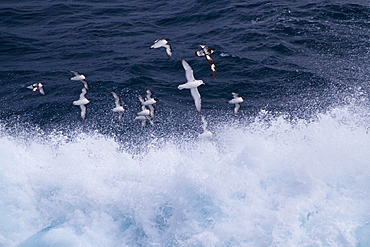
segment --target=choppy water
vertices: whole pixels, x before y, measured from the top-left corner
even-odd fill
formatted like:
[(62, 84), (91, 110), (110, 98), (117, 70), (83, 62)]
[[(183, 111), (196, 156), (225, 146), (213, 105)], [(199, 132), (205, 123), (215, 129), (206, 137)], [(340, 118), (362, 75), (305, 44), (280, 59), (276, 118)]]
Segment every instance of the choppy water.
[[(368, 76), (370, 7), (367, 1), (309, 1), (301, 2), (279, 1), (59, 1), (14, 3), (6, 0), (0, 7), (0, 165), (0, 246), (370, 246), (369, 141), (368, 125), (370, 121)], [(214, 138), (203, 140), (198, 139), (202, 124), (189, 92), (176, 89), (186, 78), (179, 58), (185, 58), (194, 69), (195, 77), (207, 83), (199, 88), (202, 98), (202, 113), (207, 119)], [(160, 101), (156, 105), (155, 127), (148, 125), (144, 128), (133, 118), (140, 109), (136, 94), (144, 95), (148, 87)], [(88, 114), (84, 122), (79, 121), (79, 108), (70, 104), (80, 95), (82, 83), (68, 80), (72, 75), (66, 70), (76, 70), (87, 75), (90, 84)], [(206, 59), (193, 56), (200, 43), (217, 48), (214, 54), (218, 69), (218, 78), (214, 80)], [(115, 106), (111, 90), (119, 94), (128, 110), (122, 123), (117, 122), (117, 116), (109, 110)], [(174, 51), (172, 60), (167, 59), (164, 49), (149, 50), (149, 46), (158, 38), (169, 38)], [(234, 90), (246, 99), (237, 117), (232, 116), (232, 106), (225, 104)], [(45, 82), (46, 95), (34, 94), (26, 86), (39, 81)]]

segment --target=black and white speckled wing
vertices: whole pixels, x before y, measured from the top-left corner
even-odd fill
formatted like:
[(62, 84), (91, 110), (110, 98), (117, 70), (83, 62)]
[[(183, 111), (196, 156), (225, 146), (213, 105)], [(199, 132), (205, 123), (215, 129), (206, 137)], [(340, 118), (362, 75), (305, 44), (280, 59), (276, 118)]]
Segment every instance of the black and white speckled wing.
[(197, 51), (196, 50), (195, 55), (199, 57), (201, 56), (205, 56), (205, 54), (203, 50), (199, 50), (201, 51)]
[(212, 56), (210, 55), (206, 55), (206, 57), (205, 55), (206, 59), (208, 62), (211, 68), (212, 73), (215, 79), (217, 77), (216, 64), (216, 63)]

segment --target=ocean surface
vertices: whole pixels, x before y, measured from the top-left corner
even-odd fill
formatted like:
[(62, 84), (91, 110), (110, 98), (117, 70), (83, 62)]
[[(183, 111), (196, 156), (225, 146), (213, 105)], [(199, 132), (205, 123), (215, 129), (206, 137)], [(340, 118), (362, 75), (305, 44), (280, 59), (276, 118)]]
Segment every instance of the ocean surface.
[[(14, 1), (4, 0), (0, 7), (0, 246), (66, 246), (249, 246), (253, 247), (370, 246), (370, 68), (370, 1), (352, 1), (262, 1), (258, 0), (150, 1), (96, 0)], [(185, 59), (193, 68), (195, 77), (206, 83), (198, 88), (202, 98), (201, 115), (197, 112), (189, 90), (178, 90), (177, 86), (187, 81), (180, 59)], [(158, 99), (153, 126), (134, 119), (141, 108), (137, 94), (144, 96), (148, 87)], [(80, 121), (80, 108), (71, 103), (79, 98), (82, 86), (81, 82), (68, 80), (74, 75), (67, 70), (74, 70), (86, 75), (89, 86), (86, 120)], [(199, 43), (216, 49), (213, 55), (217, 65), (217, 79), (213, 78), (209, 65), (204, 57), (195, 57), (194, 52), (200, 50)], [(116, 92), (127, 109), (121, 122), (111, 109), (115, 106), (111, 91)], [(168, 38), (173, 50), (172, 58), (168, 59), (164, 48), (148, 49), (156, 39)], [(232, 98), (231, 92), (236, 92), (245, 99), (237, 116), (233, 116), (233, 105), (224, 103)], [(203, 133), (201, 116), (206, 118), (212, 138), (200, 138), (198, 134)], [(43, 81), (46, 94), (34, 93), (26, 86)]]

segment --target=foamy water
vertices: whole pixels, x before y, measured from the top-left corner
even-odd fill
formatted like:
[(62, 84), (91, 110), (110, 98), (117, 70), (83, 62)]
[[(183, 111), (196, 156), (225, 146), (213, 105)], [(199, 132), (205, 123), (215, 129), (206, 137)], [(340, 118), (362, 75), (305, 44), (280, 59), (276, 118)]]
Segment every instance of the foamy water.
[(176, 137), (153, 138), (151, 142), (142, 144), (142, 152), (134, 154), (112, 138), (96, 133), (78, 133), (72, 138), (59, 133), (47, 134), (46, 138), (25, 138), (11, 136), (4, 131), (0, 140), (1, 165), (0, 170), (0, 245), (5, 246), (370, 246), (370, 202), (369, 181), (370, 140), (368, 131), (369, 115), (359, 107), (347, 107), (334, 109), (318, 115), (316, 119), (311, 121), (293, 120), (283, 116), (273, 117), (267, 112), (262, 112), (252, 123), (234, 122), (210, 123), (210, 129), (215, 134), (212, 140), (182, 140)]

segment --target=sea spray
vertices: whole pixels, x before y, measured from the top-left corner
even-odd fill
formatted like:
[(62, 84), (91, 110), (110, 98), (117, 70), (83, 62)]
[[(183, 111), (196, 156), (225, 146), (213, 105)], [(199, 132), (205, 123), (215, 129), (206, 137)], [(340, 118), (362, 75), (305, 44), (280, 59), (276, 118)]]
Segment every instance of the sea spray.
[(98, 132), (78, 133), (66, 135), (61, 132), (52, 132), (43, 137), (15, 137), (3, 131), (0, 143), (2, 162), (0, 170), (1, 181), (0, 228), (0, 243), (5, 246), (135, 246), (358, 246), (369, 245), (367, 234), (369, 215), (369, 171), (368, 166), (370, 142), (367, 131), (368, 117), (352, 107), (341, 107), (318, 115), (315, 120), (292, 120), (287, 116), (279, 116), (263, 111), (252, 121), (210, 121), (210, 128), (214, 135), (210, 140), (189, 139), (184, 141), (174, 135), (164, 138), (152, 137), (152, 142), (136, 144), (141, 151), (133, 153), (122, 147), (122, 142)]

